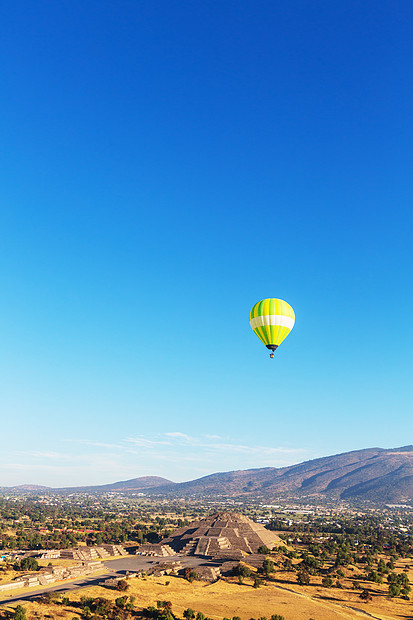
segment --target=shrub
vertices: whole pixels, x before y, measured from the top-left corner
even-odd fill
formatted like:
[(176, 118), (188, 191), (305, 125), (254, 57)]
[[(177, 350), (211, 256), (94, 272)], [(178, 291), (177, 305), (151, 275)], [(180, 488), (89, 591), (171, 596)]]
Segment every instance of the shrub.
[(18, 604), (14, 613), (14, 620), (26, 620), (26, 612), (25, 608), (21, 605), (19, 603), (19, 606)]
[(129, 587), (129, 585), (126, 580), (119, 580), (117, 583), (117, 589), (120, 591), (126, 591)]
[(83, 595), (80, 598), (80, 604), (82, 608), (89, 607), (94, 603), (94, 599), (92, 597), (88, 597)]
[(188, 567), (186, 567), (184, 573), (184, 578), (191, 583), (195, 580), (196, 580), (197, 576), (196, 572), (192, 569)]
[(258, 553), (261, 554), (266, 554), (270, 553), (271, 550), (266, 546), (265, 545), (261, 545), (258, 549)]
[(274, 567), (275, 569), (274, 563), (273, 561), (267, 558), (266, 558), (263, 563), (263, 571), (267, 578), (269, 577), (270, 573), (274, 572)]
[(238, 566), (234, 567), (234, 571), (233, 569), (234, 574), (243, 577), (250, 577), (252, 572), (250, 568), (244, 564), (239, 563)]
[(298, 571), (297, 576), (297, 582), (301, 585), (309, 585), (310, 583), (310, 577), (309, 572), (302, 568)]
[(123, 597), (120, 597), (115, 600), (115, 604), (117, 608), (123, 609), (125, 606), (128, 599), (127, 595)]

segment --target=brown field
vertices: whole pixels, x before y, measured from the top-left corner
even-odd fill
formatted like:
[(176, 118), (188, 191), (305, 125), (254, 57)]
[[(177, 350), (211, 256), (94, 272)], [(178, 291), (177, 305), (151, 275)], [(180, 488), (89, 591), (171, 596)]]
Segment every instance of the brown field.
[(14, 578), (18, 573), (12, 569), (7, 569), (9, 570), (2, 570), (0, 573), (0, 584), (9, 582), (13, 580)]
[(55, 566), (72, 566), (77, 563), (81, 563), (75, 560), (71, 559), (51, 558), (53, 559), (41, 559), (37, 560), (39, 566), (42, 567), (46, 567), (50, 565)]
[[(301, 587), (292, 581), (288, 582), (288, 573), (285, 573), (285, 581), (267, 581), (268, 585), (255, 589), (247, 579), (243, 585), (221, 580), (213, 584), (202, 582), (195, 582), (191, 584), (182, 578), (169, 576), (161, 577), (134, 578), (129, 581), (130, 587), (127, 594), (135, 596), (135, 604), (137, 608), (155, 605), (157, 600), (171, 600), (174, 613), (181, 617), (184, 609), (191, 607), (196, 611), (201, 611), (215, 620), (220, 620), (224, 617), (240, 616), (242, 620), (248, 620), (252, 617), (267, 616), (278, 613), (284, 616), (286, 620), (333, 620), (369, 618), (380, 620), (405, 620), (413, 618), (413, 606), (411, 602), (398, 599), (389, 599), (385, 596), (386, 586), (374, 586), (372, 602), (367, 603), (361, 602), (358, 592), (345, 587), (340, 590), (336, 588), (327, 589), (316, 585)], [(47, 605), (34, 602), (23, 602), (28, 612), (28, 618), (42, 618), (47, 615), (68, 620), (79, 614), (79, 610), (54, 604)], [(78, 601), (81, 596), (102, 597), (113, 600), (119, 596), (119, 592), (98, 586), (71, 591), (67, 595), (71, 601)]]

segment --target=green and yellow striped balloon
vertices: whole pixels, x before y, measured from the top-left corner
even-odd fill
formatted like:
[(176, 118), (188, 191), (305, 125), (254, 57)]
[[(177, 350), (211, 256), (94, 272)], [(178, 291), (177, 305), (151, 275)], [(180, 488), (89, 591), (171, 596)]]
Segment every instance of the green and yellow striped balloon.
[(286, 302), (280, 299), (273, 298), (269, 298), (260, 301), (253, 306), (250, 313), (250, 324), (253, 330), (260, 339), (272, 352), (270, 357), (274, 357), (273, 353), (288, 335), (293, 327), (295, 322), (295, 316), (293, 308)]

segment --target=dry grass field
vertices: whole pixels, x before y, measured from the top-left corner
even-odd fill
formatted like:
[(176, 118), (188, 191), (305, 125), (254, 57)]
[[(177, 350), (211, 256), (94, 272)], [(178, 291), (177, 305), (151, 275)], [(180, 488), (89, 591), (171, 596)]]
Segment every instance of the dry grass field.
[[(373, 601), (366, 603), (360, 600), (359, 592), (345, 588), (340, 590), (335, 588), (327, 589), (317, 585), (299, 586), (288, 578), (288, 573), (283, 580), (269, 581), (258, 589), (252, 587), (252, 583), (247, 580), (241, 585), (234, 581), (221, 581), (211, 584), (196, 581), (191, 584), (182, 578), (168, 576), (131, 579), (127, 595), (135, 597), (135, 605), (137, 609), (151, 605), (156, 606), (156, 600), (168, 600), (172, 602), (174, 612), (179, 618), (187, 607), (191, 607), (196, 611), (200, 611), (214, 620), (220, 620), (224, 617), (238, 616), (243, 620), (248, 620), (252, 617), (269, 616), (277, 613), (283, 615), (286, 620), (333, 620), (371, 618), (378, 620), (407, 620), (413, 618), (413, 606), (411, 602), (398, 599), (388, 599), (385, 595), (385, 587), (373, 593)], [(24, 602), (29, 619), (58, 618), (69, 620), (79, 616), (80, 610), (55, 604), (43, 604), (35, 602)], [(121, 595), (118, 591), (96, 586), (69, 592), (67, 595), (71, 601), (79, 601), (81, 596), (102, 597), (113, 600)], [(6, 603), (5, 608), (12, 609)]]
[(72, 566), (77, 563), (76, 560), (71, 559), (53, 558), (51, 559), (41, 559), (37, 560), (39, 567), (56, 566)]
[(11, 568), (7, 570), (2, 570), (0, 573), (0, 584), (6, 583), (12, 581), (18, 573)]

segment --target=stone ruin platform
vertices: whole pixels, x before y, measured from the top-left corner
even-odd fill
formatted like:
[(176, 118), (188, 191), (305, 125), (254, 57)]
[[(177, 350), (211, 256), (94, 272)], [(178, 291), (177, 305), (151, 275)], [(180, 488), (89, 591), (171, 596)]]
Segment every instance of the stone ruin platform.
[(162, 557), (177, 555), (191, 555), (205, 558), (205, 564), (195, 569), (196, 573), (209, 575), (209, 579), (218, 577), (222, 574), (227, 574), (241, 561), (256, 567), (262, 566), (265, 555), (258, 553), (258, 549), (264, 546), (270, 549), (286, 544), (277, 535), (267, 529), (262, 525), (239, 513), (221, 512), (193, 522), (187, 527), (177, 529), (169, 537), (164, 539), (158, 544), (142, 545), (137, 552), (138, 554)]
[(271, 549), (284, 543), (277, 535), (266, 529), (263, 525), (256, 523), (249, 518), (239, 513), (223, 512), (225, 513), (216, 513), (203, 519), (193, 522), (187, 528), (179, 528), (169, 537), (161, 541), (160, 545), (173, 549), (176, 553), (215, 558), (226, 558), (236, 552), (240, 552), (245, 555), (256, 554), (261, 546), (265, 546)]

